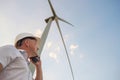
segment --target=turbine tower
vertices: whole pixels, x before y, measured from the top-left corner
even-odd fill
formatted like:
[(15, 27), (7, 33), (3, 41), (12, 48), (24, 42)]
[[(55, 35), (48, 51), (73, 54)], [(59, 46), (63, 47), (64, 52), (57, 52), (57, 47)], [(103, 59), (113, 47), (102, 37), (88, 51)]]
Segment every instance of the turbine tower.
[[(38, 51), (39, 55), (41, 55), (43, 48), (47, 38), (51, 25), (52, 21), (54, 21), (54, 19), (57, 25), (58, 30), (60, 34), (63, 44), (63, 45), (65, 49), (66, 54), (69, 66), (70, 66), (71, 73), (72, 75), (72, 79), (74, 80), (74, 76), (72, 67), (68, 53), (64, 39), (62, 34), (58, 20), (59, 20), (68, 24), (72, 26), (74, 26), (72, 24), (65, 20), (57, 16), (57, 15), (54, 9), (50, 0), (48, 0), (51, 10), (53, 14), (54, 15), (46, 19), (45, 20), (47, 24), (47, 25), (44, 30), (41, 37), (41, 41), (39, 45), (39, 50)], [(33, 67), (32, 68), (33, 70)]]

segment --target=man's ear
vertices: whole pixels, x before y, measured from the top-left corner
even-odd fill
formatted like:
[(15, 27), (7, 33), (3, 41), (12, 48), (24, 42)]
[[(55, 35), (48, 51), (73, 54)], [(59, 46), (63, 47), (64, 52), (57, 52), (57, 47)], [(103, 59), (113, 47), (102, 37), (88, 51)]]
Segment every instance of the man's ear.
[(3, 66), (0, 62), (0, 74), (3, 69)]
[(30, 43), (29, 39), (26, 39), (24, 42), (25, 46), (28, 47), (29, 47)]

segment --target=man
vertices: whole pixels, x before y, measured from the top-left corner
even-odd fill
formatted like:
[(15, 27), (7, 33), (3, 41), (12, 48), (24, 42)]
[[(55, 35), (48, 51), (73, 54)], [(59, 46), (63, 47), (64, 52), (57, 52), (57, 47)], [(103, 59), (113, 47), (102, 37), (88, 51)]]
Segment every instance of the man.
[[(22, 33), (18, 35), (15, 40), (15, 46), (9, 45), (5, 45), (7, 46), (0, 47), (0, 80), (39, 80), (43, 80), (42, 71), (41, 62), (40, 58), (39, 58), (37, 53), (38, 47), (39, 41), (40, 43), (40, 38), (36, 37), (32, 34), (28, 33)], [(36, 71), (36, 75), (35, 79), (33, 79), (31, 72), (29, 68), (29, 63), (30, 62), (35, 65)], [(29, 59), (29, 61), (27, 60)]]

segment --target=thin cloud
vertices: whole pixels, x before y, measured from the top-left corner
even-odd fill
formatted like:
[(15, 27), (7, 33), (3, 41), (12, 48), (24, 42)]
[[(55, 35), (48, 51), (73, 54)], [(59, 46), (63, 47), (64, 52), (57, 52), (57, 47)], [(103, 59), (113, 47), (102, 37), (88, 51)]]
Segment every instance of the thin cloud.
[(78, 48), (78, 45), (73, 44), (71, 45), (70, 46), (71, 51), (72, 50)]
[(80, 59), (82, 59), (86, 56), (84, 54), (80, 54)]
[(48, 42), (47, 44), (47, 48), (50, 48), (52, 46), (52, 42)]
[(65, 41), (69, 39), (69, 35), (66, 34), (64, 37), (64, 39)]
[(50, 51), (49, 55), (51, 58), (56, 59), (57, 59), (57, 55), (55, 53), (51, 52)]
[(79, 47), (79, 46), (75, 44), (71, 44), (70, 47), (70, 52), (73, 56), (75, 50)]
[(53, 52), (50, 52), (49, 55), (49, 57), (53, 59), (58, 63), (57, 56), (57, 54)]
[(55, 49), (56, 52), (60, 52), (60, 47), (58, 45)]
[(42, 31), (43, 30), (40, 29), (36, 30), (35, 35), (39, 37), (41, 37), (42, 33)]

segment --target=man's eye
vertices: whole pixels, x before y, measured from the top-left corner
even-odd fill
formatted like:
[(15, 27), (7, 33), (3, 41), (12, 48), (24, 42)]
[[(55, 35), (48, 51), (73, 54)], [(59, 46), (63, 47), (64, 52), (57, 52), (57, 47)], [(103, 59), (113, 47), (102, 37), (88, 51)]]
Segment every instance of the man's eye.
[(37, 48), (37, 52), (39, 49), (40, 48)]

